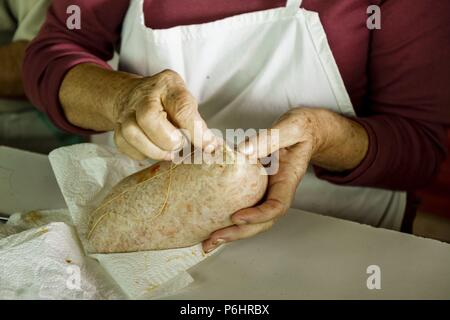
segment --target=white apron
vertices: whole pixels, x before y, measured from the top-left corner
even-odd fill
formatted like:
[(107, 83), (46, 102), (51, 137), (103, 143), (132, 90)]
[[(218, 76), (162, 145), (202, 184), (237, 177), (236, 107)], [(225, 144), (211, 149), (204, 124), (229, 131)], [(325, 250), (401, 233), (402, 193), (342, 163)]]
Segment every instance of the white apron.
[[(166, 69), (174, 70), (182, 76), (193, 95), (198, 99), (200, 112), (210, 128), (220, 129), (247, 128), (268, 128), (285, 112), (298, 106), (323, 107), (343, 115), (355, 115), (353, 107), (327, 41), (318, 13), (300, 9), (301, 0), (288, 0), (286, 7), (243, 14), (209, 23), (176, 27), (163, 30), (156, 30), (146, 27), (143, 10), (143, 0), (132, 0), (124, 22), (120, 56), (120, 70), (147, 76), (154, 75)], [(317, 179), (310, 169), (297, 191), (293, 207), (313, 212), (337, 217), (385, 228), (400, 229), (406, 203), (406, 193), (377, 189), (339, 186)]]

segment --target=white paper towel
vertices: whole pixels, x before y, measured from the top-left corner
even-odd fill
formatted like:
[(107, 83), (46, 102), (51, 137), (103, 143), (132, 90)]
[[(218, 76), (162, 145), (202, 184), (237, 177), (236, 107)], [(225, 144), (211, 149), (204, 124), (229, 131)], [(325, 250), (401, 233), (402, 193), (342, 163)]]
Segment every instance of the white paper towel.
[[(6, 224), (0, 224), (0, 239), (3, 239), (12, 235), (14, 235), (27, 230), (43, 226), (55, 222), (60, 222), (65, 223), (69, 225), (73, 225), (71, 217), (69, 211), (66, 209), (59, 209), (61, 210), (34, 211), (23, 213), (17, 213), (10, 216)], [(1, 287), (1, 281), (0, 284)]]
[[(50, 154), (50, 161), (59, 185), (65, 199), (73, 221), (82, 242), (86, 243), (87, 224), (90, 212), (96, 209), (104, 198), (108, 195), (113, 187), (124, 178), (149, 166), (151, 162), (140, 162), (134, 161), (122, 155), (114, 148), (89, 144), (82, 144), (56, 150)], [(193, 281), (186, 270), (206, 258), (200, 245), (189, 248), (159, 251), (120, 254), (92, 255), (130, 298), (137, 299), (158, 298), (172, 293), (184, 287)]]
[[(12, 235), (19, 233), (23, 231), (23, 229), (22, 229), (7, 225), (7, 224), (0, 223), (0, 239), (3, 239)], [(1, 282), (0, 285), (1, 287)], [(0, 266), (1, 268), (1, 264)]]
[(73, 226), (72, 220), (69, 211), (66, 209), (61, 209), (57, 210), (40, 210), (32, 211), (24, 213), (17, 213), (10, 216), (6, 226), (13, 227), (17, 229), (22, 231), (39, 227), (45, 226), (51, 223), (59, 222), (64, 223), (70, 226)]
[[(26, 230), (9, 236), (0, 240), (0, 299), (121, 299), (125, 296), (115, 282), (106, 274), (97, 261), (86, 256), (82, 250), (75, 229), (70, 225), (63, 223), (53, 223)], [(5, 227), (18, 230), (24, 226), (16, 226), (14, 224)], [(16, 215), (15, 219), (20, 220), (20, 216)]]

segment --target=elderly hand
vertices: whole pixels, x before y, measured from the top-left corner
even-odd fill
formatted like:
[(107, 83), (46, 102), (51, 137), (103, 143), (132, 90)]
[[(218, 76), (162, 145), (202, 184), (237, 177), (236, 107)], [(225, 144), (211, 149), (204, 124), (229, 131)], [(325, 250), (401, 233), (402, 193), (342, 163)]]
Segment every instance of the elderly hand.
[(204, 122), (199, 113), (197, 102), (187, 89), (183, 80), (178, 74), (170, 70), (166, 70), (154, 76), (139, 79), (134, 87), (116, 101), (115, 106), (115, 120), (116, 124), (115, 135), (115, 141), (118, 148), (124, 153), (137, 160), (148, 158), (156, 160), (171, 160), (176, 152), (182, 148), (185, 142), (184, 136), (179, 129), (185, 129), (189, 134), (189, 138), (195, 146), (209, 152), (215, 150), (220, 143)]
[[(248, 156), (262, 158), (279, 150), (279, 172), (269, 177), (268, 191), (264, 202), (259, 206), (242, 210), (232, 216), (232, 222), (236, 225), (214, 232), (203, 246), (205, 252), (210, 252), (223, 243), (248, 238), (271, 228), (279, 217), (284, 215), (290, 207), (298, 185), (306, 171), (316, 145), (314, 137), (315, 118), (308, 110), (296, 109), (289, 112), (280, 119), (267, 134), (253, 137), (239, 147), (240, 151)], [(279, 130), (276, 135), (274, 130)]]
[[(279, 150), (279, 169), (277, 173), (269, 177), (269, 183), (265, 201), (257, 207), (244, 209), (232, 215), (233, 226), (216, 231), (203, 244), (204, 252), (211, 252), (223, 243), (248, 238), (254, 236), (271, 228), (277, 220), (285, 214), (291, 205), (297, 188), (307, 170), (310, 160), (330, 170), (340, 171), (353, 169), (361, 162), (367, 152), (368, 146), (368, 138), (365, 129), (355, 122), (330, 111), (319, 109), (298, 108), (290, 111), (281, 118), (266, 135), (255, 136), (240, 146), (240, 151), (248, 155), (262, 158)], [(274, 129), (278, 131), (279, 140), (276, 136)]]

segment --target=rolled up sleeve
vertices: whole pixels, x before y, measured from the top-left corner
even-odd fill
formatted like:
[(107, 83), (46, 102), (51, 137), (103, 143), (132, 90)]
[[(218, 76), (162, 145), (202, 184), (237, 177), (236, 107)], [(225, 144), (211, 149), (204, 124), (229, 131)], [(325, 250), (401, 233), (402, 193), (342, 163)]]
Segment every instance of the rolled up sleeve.
[[(129, 5), (129, 0), (80, 0), (76, 1), (66, 0), (59, 0), (53, 2), (50, 8), (45, 22), (40, 32), (27, 49), (23, 67), (23, 75), (25, 90), (29, 99), (38, 109), (47, 114), (54, 124), (61, 129), (70, 133), (85, 134), (90, 134), (95, 132), (82, 129), (71, 124), (66, 118), (59, 100), (59, 91), (62, 81), (69, 70), (77, 65), (85, 63), (93, 63), (105, 68), (110, 68), (107, 62), (113, 57), (115, 47), (120, 37), (122, 21)], [(71, 5), (77, 5), (80, 9), (81, 29), (69, 30), (65, 21), (70, 17), (66, 9)]]

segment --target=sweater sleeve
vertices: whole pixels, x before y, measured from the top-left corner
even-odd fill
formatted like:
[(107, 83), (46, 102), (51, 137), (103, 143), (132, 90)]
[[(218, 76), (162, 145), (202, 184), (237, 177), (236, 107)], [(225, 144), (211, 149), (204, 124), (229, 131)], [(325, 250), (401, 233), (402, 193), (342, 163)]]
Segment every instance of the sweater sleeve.
[[(31, 102), (40, 110), (48, 115), (52, 122), (61, 129), (68, 132), (80, 134), (89, 134), (94, 132), (76, 127), (67, 121), (59, 101), (59, 92), (60, 86), (67, 72), (76, 65), (84, 63), (92, 63), (109, 69), (107, 62), (113, 57), (115, 47), (120, 37), (122, 23), (128, 8), (129, 0), (59, 0), (53, 2), (50, 8), (45, 22), (39, 34), (30, 45), (27, 50), (22, 71), (26, 93)], [(67, 9), (73, 4), (79, 7), (81, 29), (70, 30), (67, 26), (67, 22), (73, 13)]]
[(343, 185), (366, 186), (400, 190), (413, 190), (426, 184), (435, 176), (447, 154), (447, 129), (450, 123), (450, 1), (444, 0), (429, 1), (415, 0), (385, 0), (381, 6), (381, 29), (372, 31), (368, 70), (369, 76), (369, 90), (365, 106), (358, 109), (366, 111), (356, 121), (366, 128), (369, 136), (369, 148), (367, 156), (357, 168), (349, 172), (334, 173), (316, 167), (316, 172), (319, 177), (334, 183)]

